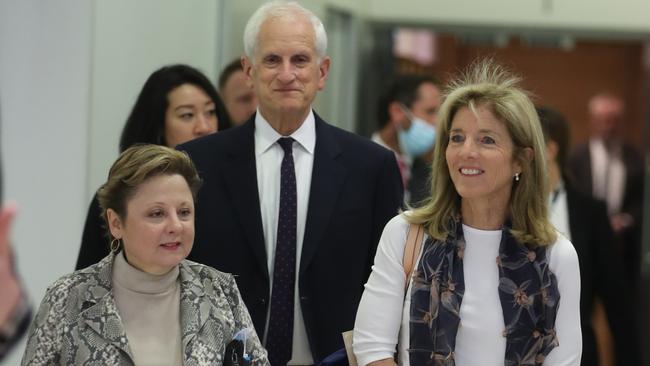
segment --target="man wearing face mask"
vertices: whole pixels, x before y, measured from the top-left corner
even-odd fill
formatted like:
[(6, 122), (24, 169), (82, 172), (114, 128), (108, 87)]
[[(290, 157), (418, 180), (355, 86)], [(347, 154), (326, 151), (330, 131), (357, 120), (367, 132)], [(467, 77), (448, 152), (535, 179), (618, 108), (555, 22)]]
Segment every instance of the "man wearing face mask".
[(372, 140), (381, 145), (392, 150), (396, 154), (405, 189), (404, 202), (417, 203), (421, 198), (429, 195), (427, 182), (430, 169), (430, 156), (434, 145), (436, 134), (435, 126), (438, 108), (441, 102), (440, 92), (437, 81), (431, 77), (415, 75), (401, 75), (394, 80), (379, 101), (377, 113), (379, 129), (372, 136)]

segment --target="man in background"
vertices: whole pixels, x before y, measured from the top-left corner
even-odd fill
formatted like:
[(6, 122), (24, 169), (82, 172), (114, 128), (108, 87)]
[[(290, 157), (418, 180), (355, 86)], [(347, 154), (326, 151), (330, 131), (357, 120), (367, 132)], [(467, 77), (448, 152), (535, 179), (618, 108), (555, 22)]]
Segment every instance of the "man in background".
[(240, 125), (247, 121), (255, 112), (258, 104), (253, 88), (248, 82), (244, 73), (240, 59), (236, 59), (229, 63), (222, 71), (219, 77), (218, 85), (220, 94), (222, 98), (227, 111), (234, 126)]
[(585, 193), (602, 200), (606, 203), (611, 225), (616, 237), (616, 243), (622, 255), (627, 273), (627, 279), (636, 291), (640, 273), (640, 250), (642, 217), (644, 164), (641, 156), (634, 147), (623, 141), (622, 134), (625, 106), (621, 98), (612, 94), (600, 93), (591, 98), (588, 105), (591, 130), (591, 138), (585, 143), (577, 146), (569, 161), (569, 166), (578, 189)]
[(435, 140), (435, 130), (438, 109), (441, 103), (441, 93), (436, 80), (431, 77), (416, 75), (400, 75), (395, 78), (379, 101), (377, 113), (378, 129), (372, 136), (372, 140), (394, 152), (398, 162), (405, 190), (405, 201), (414, 204), (431, 195), (428, 182), (433, 148)]

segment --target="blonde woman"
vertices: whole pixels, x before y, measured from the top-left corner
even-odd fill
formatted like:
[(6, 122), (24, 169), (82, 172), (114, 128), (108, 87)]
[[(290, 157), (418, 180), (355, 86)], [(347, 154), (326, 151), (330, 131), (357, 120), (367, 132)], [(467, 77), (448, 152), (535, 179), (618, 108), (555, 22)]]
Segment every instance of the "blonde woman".
[[(547, 218), (547, 186), (543, 136), (535, 109), (527, 95), (518, 85), (518, 79), (502, 67), (488, 60), (475, 63), (464, 75), (451, 84), (439, 115), (438, 140), (434, 154), (431, 197), (425, 206), (401, 214), (386, 224), (376, 255), (372, 273), (366, 285), (357, 316), (354, 333), (354, 351), (360, 365), (395, 365), (394, 352), (400, 365), (580, 365), (581, 341), (579, 306), (580, 281), (577, 255), (570, 241), (557, 233)], [(403, 259), (408, 231), (422, 229), (424, 239), (411, 278), (405, 278)]]

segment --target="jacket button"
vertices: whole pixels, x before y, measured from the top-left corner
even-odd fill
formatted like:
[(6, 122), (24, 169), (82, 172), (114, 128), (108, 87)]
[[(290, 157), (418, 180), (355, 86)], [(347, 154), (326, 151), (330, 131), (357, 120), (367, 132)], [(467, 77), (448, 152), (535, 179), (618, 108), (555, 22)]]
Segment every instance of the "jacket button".
[(267, 304), (266, 303), (266, 299), (265, 298), (261, 298), (263, 299), (260, 299), (260, 303), (263, 305)]
[(306, 296), (301, 296), (300, 299), (303, 303), (304, 302), (308, 301), (308, 297)]

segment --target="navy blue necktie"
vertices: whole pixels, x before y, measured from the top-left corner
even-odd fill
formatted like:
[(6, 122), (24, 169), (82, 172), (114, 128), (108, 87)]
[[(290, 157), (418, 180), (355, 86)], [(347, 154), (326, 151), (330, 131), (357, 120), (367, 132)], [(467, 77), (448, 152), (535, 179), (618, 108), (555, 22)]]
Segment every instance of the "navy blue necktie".
[(294, 295), (296, 256), (296, 211), (297, 201), (295, 168), (292, 153), (293, 138), (284, 137), (277, 140), (284, 151), (284, 155), (281, 165), (281, 179), (279, 212), (272, 287), (270, 315), (266, 346), (268, 351), (270, 364), (274, 366), (284, 366), (291, 359), (294, 316)]

